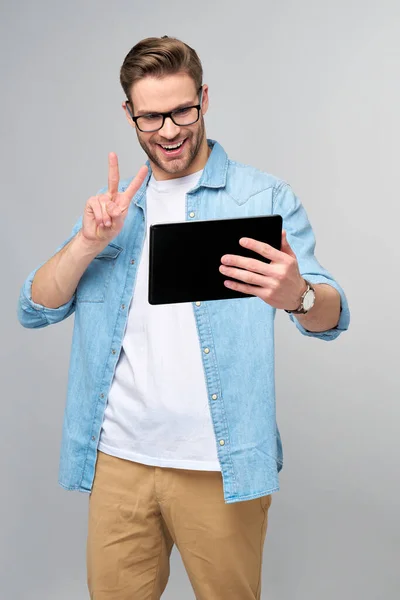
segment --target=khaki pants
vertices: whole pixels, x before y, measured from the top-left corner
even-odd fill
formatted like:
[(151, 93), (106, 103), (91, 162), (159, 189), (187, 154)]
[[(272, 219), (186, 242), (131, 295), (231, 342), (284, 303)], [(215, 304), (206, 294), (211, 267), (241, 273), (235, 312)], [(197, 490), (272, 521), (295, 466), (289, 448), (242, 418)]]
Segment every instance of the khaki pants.
[(88, 584), (91, 600), (158, 600), (166, 587), (169, 576), (169, 559), (174, 543), (179, 551), (197, 600), (260, 600), (262, 556), (271, 496), (230, 504), (224, 503), (221, 472), (215, 472), (153, 467), (113, 457), (99, 451), (94, 483), (89, 502), (89, 525), (87, 550)]

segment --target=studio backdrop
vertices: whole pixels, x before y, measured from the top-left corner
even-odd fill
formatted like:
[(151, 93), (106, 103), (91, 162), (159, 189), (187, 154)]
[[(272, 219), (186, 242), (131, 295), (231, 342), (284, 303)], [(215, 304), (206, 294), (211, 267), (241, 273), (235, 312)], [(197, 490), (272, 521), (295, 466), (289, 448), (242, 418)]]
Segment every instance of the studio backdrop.
[[(352, 317), (350, 329), (332, 343), (301, 336), (284, 312), (276, 315), (277, 410), (286, 461), (281, 476), (281, 492), (274, 494), (264, 552), (262, 598), (268, 600), (393, 600), (400, 593), (399, 459), (400, 388), (399, 381), (400, 298), (399, 273), (400, 5), (398, 0), (318, 0), (208, 1), (81, 1), (2, 1), (0, 22), (1, 72), (1, 314), (1, 488), (0, 597), (9, 600), (80, 600), (87, 599), (85, 557), (88, 495), (63, 491), (57, 484), (59, 453), (73, 319), (43, 330), (24, 330), (17, 322), (16, 311), (19, 289), (28, 273), (51, 255), (70, 232), (87, 199), (107, 183), (107, 152), (117, 152), (122, 179), (134, 175), (146, 159), (120, 107), (124, 97), (119, 82), (119, 69), (128, 50), (143, 37), (167, 35), (178, 37), (196, 49), (204, 65), (204, 82), (210, 86), (210, 108), (205, 118), (208, 136), (219, 141), (232, 159), (260, 168), (288, 182), (303, 203), (317, 238), (316, 257), (335, 277), (347, 293)], [(166, 600), (194, 598), (177, 550), (173, 551)]]

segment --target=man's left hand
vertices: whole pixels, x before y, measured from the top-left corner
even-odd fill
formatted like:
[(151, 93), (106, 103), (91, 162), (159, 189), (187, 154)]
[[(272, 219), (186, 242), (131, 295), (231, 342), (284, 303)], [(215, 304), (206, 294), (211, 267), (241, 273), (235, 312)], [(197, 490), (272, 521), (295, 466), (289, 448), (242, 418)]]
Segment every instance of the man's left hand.
[(259, 260), (235, 255), (224, 255), (221, 260), (220, 272), (224, 275), (240, 281), (224, 281), (225, 287), (247, 294), (257, 296), (276, 309), (296, 310), (299, 306), (302, 294), (307, 290), (307, 285), (300, 273), (297, 259), (287, 240), (285, 230), (282, 234), (281, 251), (265, 243), (248, 238), (243, 238), (239, 241), (240, 245), (255, 252), (264, 257), (270, 259), (270, 264)]

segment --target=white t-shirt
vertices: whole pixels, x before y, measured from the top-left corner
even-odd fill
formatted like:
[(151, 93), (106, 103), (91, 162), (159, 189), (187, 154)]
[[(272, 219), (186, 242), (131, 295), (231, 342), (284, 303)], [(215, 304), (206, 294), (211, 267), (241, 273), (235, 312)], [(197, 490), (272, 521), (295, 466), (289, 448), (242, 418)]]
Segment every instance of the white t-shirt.
[(185, 194), (194, 187), (201, 175), (201, 171), (188, 176), (171, 180), (157, 181), (151, 176), (147, 190), (147, 231), (121, 352), (108, 398), (98, 450), (118, 457), (149, 465), (199, 470), (220, 470), (204, 375), (201, 353), (192, 303), (161, 305), (149, 305), (148, 298), (149, 225), (156, 223), (185, 221)]

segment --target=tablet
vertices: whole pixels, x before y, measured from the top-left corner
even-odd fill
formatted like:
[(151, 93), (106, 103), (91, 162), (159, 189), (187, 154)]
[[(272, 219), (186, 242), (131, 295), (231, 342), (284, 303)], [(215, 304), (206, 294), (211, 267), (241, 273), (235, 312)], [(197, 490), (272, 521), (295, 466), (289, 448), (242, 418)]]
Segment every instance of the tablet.
[(254, 258), (269, 263), (269, 260), (250, 250), (243, 248), (239, 243), (239, 238), (248, 237), (267, 243), (277, 249), (281, 249), (282, 225), (282, 217), (278, 215), (209, 220), (189, 221), (174, 223), (151, 224), (150, 228), (149, 249), (149, 277), (148, 300), (151, 305), (188, 302), (221, 300), (235, 298), (247, 298), (251, 296), (225, 287), (224, 282), (228, 278), (219, 271), (222, 255), (231, 254)]

